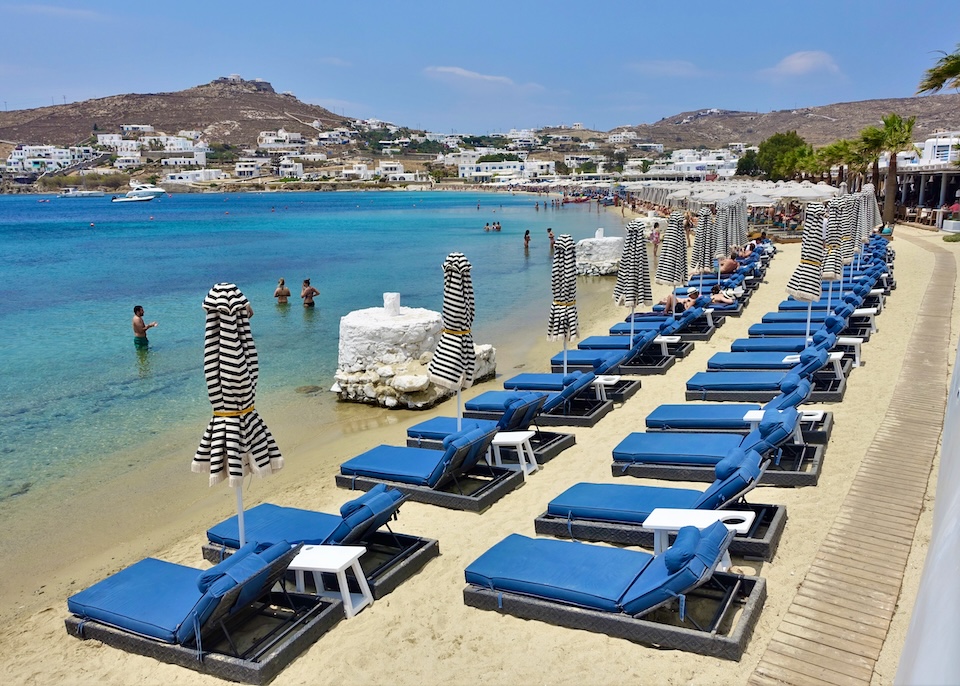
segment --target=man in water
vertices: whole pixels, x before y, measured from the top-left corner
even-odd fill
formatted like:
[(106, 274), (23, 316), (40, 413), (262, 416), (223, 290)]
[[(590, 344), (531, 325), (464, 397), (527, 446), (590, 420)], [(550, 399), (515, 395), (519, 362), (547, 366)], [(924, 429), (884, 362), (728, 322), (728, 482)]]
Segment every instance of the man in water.
[(134, 315), (132, 319), (132, 324), (134, 335), (135, 348), (148, 348), (148, 340), (146, 334), (147, 330), (157, 326), (157, 321), (146, 324), (143, 319), (144, 311), (142, 306), (138, 305), (133, 308)]

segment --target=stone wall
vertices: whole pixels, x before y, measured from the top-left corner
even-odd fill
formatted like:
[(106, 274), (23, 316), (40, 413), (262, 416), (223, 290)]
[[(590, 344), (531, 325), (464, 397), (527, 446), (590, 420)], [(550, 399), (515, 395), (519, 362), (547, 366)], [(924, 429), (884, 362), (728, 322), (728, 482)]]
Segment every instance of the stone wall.
[[(435, 348), (442, 326), (441, 313), (419, 308), (400, 307), (397, 294), (385, 294), (385, 307), (358, 310), (341, 317), (338, 362), (333, 389), (342, 401), (369, 403), (391, 408), (427, 409), (455, 393), (430, 383), (427, 376), (427, 366)], [(493, 378), (496, 370), (496, 352), (492, 345), (475, 345), (476, 359), (475, 382)]]

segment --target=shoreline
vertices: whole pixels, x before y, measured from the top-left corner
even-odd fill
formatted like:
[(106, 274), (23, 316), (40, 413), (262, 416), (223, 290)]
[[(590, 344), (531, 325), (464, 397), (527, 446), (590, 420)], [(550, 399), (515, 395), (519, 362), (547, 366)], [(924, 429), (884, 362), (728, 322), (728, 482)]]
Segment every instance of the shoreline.
[[(393, 530), (439, 539), (442, 554), (391, 594), (329, 632), (275, 679), (278, 686), (322, 679), (342, 683), (499, 683), (503, 682), (608, 683), (745, 683), (774, 633), (826, 532), (822, 524), (835, 517), (873, 434), (891, 399), (890, 376), (904, 358), (906, 341), (916, 319), (915, 304), (930, 280), (924, 265), (928, 253), (912, 241), (896, 241), (898, 286), (878, 322), (880, 330), (864, 348), (865, 365), (852, 374), (843, 403), (814, 407), (835, 412), (836, 428), (826, 454), (820, 486), (794, 489), (759, 487), (750, 501), (786, 504), (790, 516), (779, 551), (772, 562), (734, 560), (735, 570), (767, 578), (770, 595), (742, 662), (730, 663), (678, 651), (660, 651), (605, 636), (466, 608), (462, 602), (463, 568), (481, 552), (510, 532), (533, 535), (532, 521), (554, 495), (578, 481), (611, 482), (609, 451), (629, 432), (641, 429), (645, 414), (663, 402), (683, 402), (683, 382), (717, 350), (729, 349), (729, 342), (783, 298), (783, 287), (796, 264), (800, 245), (785, 245), (742, 318), (729, 320), (710, 343), (698, 343), (693, 353), (664, 375), (644, 377), (641, 391), (593, 428), (562, 428), (577, 436), (577, 443), (481, 516), (414, 503), (404, 504)], [(225, 485), (209, 488), (202, 476), (189, 472), (189, 461), (203, 427), (199, 423), (186, 444), (172, 447), (173, 454), (148, 460), (141, 469), (115, 476), (112, 486), (123, 498), (110, 506), (123, 513), (123, 502), (140, 503), (143, 520), (118, 523), (133, 532), (128, 537), (109, 527), (110, 516), (94, 494), (86, 494), (90, 507), (63, 513), (64, 524), (89, 534), (97, 518), (109, 522), (96, 534), (107, 545), (101, 552), (82, 551), (56, 574), (48, 573), (59, 548), (50, 540), (22, 542), (36, 546), (36, 566), (16, 556), (14, 574), (31, 579), (30, 589), (0, 634), (0, 662), (14, 681), (110, 683), (224, 683), (216, 679), (65, 635), (66, 596), (147, 555), (197, 567), (204, 566), (198, 553), (207, 527), (234, 512), (233, 494)], [(281, 442), (287, 466), (277, 476), (253, 481), (245, 495), (247, 508), (263, 500), (334, 513), (352, 494), (335, 487), (331, 473), (341, 461), (379, 443), (402, 444), (405, 427), (432, 416), (454, 412), (450, 401), (424, 412), (333, 406), (331, 426), (314, 427), (305, 406), (290, 416), (268, 407), (263, 416)], [(496, 387), (518, 370), (542, 371), (561, 344), (547, 339), (545, 314), (491, 342), (498, 348), (498, 377), (465, 391), (465, 398)], [(874, 684), (891, 684), (929, 539), (929, 508), (921, 522), (897, 611), (874, 675)], [(601, 332), (626, 314), (612, 302), (612, 277), (580, 277), (578, 284), (582, 337)], [(950, 351), (956, 348), (960, 303), (953, 301)], [(897, 231), (925, 240), (940, 240), (933, 234), (900, 226)], [(172, 492), (183, 501), (179, 512), (161, 497)], [(629, 483), (691, 487), (685, 484), (629, 479)], [(357, 649), (375, 640), (383, 647), (375, 653)], [(529, 661), (529, 645), (537, 645), (538, 659)], [(952, 355), (946, 354), (945, 374), (951, 371)], [(0, 597), (11, 601), (7, 583)], [(667, 288), (654, 285), (655, 298)], [(957, 260), (960, 248), (950, 248)]]

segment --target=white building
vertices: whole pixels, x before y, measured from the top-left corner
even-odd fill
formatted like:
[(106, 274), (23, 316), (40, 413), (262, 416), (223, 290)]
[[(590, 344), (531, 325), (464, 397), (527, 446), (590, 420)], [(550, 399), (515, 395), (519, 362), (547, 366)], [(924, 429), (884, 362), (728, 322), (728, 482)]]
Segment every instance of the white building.
[(540, 176), (551, 175), (555, 174), (555, 163), (551, 161), (528, 160), (507, 160), (496, 162), (478, 162), (471, 164), (464, 164), (459, 166), (459, 177), (481, 182), (489, 181), (497, 177), (540, 178)]
[(367, 164), (363, 163), (353, 163), (350, 167), (346, 167), (341, 172), (341, 178), (348, 180), (369, 180), (373, 178), (373, 172), (369, 170)]
[(411, 172), (405, 172), (402, 163), (382, 160), (373, 173), (383, 179), (394, 182), (422, 182), (430, 179), (419, 171)]
[(174, 157), (169, 157), (161, 159), (161, 166), (194, 166), (203, 167), (206, 163), (206, 152), (197, 150), (192, 156)]
[(120, 128), (123, 133), (151, 133), (155, 131), (154, 127), (152, 125), (140, 124), (122, 124)]
[(136, 153), (130, 153), (119, 155), (113, 163), (114, 167), (121, 170), (129, 169), (139, 167), (143, 164), (142, 159), (138, 152)]
[(285, 157), (280, 160), (277, 170), (277, 175), (282, 178), (295, 178), (299, 179), (303, 177), (304, 173), (303, 163), (289, 157)]
[(661, 154), (664, 152), (664, 145), (660, 143), (635, 143), (634, 147), (639, 150)]
[(634, 131), (626, 130), (621, 131), (615, 131), (608, 136), (607, 142), (610, 144), (622, 144), (636, 139), (637, 135)]
[(270, 160), (265, 158), (240, 158), (235, 164), (235, 168), (234, 173), (237, 178), (256, 178), (262, 175), (262, 171), (264, 167), (269, 167)]
[(162, 183), (181, 184), (186, 184), (217, 181), (229, 177), (219, 169), (199, 169), (197, 170), (182, 170), (177, 172), (169, 173), (163, 179)]
[(70, 166), (78, 162), (94, 158), (96, 154), (94, 150), (87, 146), (73, 146), (69, 148), (62, 148), (51, 145), (21, 145), (16, 146), (6, 158), (5, 167), (6, 171), (12, 173), (20, 173), (29, 172), (40, 173), (59, 170)]
[(307, 143), (300, 132), (288, 132), (282, 128), (276, 131), (266, 131), (260, 132), (257, 142), (257, 147), (261, 149), (267, 149), (303, 151)]

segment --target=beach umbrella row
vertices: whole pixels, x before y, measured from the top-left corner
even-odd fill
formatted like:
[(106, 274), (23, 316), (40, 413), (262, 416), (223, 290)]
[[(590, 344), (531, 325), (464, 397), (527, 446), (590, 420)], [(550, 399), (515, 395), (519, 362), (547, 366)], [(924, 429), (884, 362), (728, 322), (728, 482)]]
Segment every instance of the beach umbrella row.
[(236, 490), (240, 544), (245, 544), (242, 493), (243, 478), (249, 474), (266, 476), (283, 468), (283, 459), (273, 436), (255, 408), (255, 398), (259, 372), (258, 357), (250, 327), (251, 308), (247, 299), (236, 285), (231, 283), (218, 283), (208, 293), (201, 306), (206, 312), (204, 351), (204, 374), (213, 415), (203, 435), (191, 465), (192, 471), (209, 474), (210, 486), (225, 480)]

